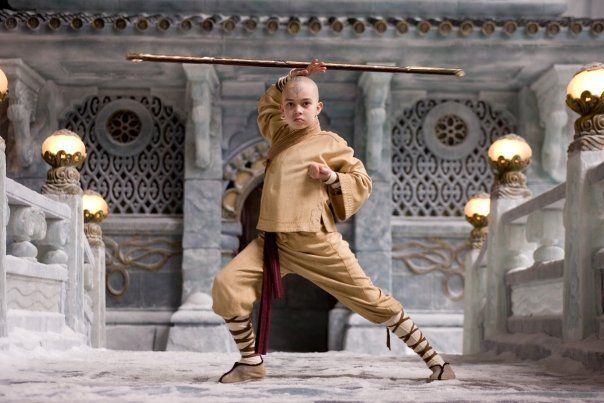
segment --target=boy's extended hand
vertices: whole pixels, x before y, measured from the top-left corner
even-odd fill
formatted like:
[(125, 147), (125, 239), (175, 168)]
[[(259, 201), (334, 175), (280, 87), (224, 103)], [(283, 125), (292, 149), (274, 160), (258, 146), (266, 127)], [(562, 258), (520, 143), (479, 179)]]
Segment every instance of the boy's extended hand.
[(329, 168), (325, 166), (315, 163), (310, 163), (309, 167), (308, 168), (308, 175), (313, 179), (324, 181), (325, 181), (330, 178), (332, 170)]
[(321, 62), (317, 59), (313, 59), (309, 65), (305, 68), (296, 68), (291, 70), (289, 74), (291, 77), (300, 76), (309, 76), (316, 73), (322, 73), (326, 71), (326, 68), (324, 62)]

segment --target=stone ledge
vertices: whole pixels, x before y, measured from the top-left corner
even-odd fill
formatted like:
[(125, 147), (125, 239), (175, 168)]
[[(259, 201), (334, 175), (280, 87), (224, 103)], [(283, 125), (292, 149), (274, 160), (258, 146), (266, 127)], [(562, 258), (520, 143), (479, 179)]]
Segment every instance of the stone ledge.
[(507, 329), (512, 333), (544, 333), (551, 336), (560, 338), (562, 335), (562, 317), (557, 315), (517, 317), (512, 316), (507, 319)]
[(545, 280), (563, 278), (564, 260), (559, 260), (557, 261), (541, 262), (527, 268), (509, 271), (506, 275), (506, 284), (509, 286)]
[[(405, 311), (419, 327), (425, 326), (428, 327), (463, 327), (463, 313), (437, 312), (432, 313), (415, 311)], [(352, 314), (347, 322), (350, 325), (362, 327), (370, 327), (379, 326), (372, 323), (357, 314)]]
[(131, 1), (117, 0), (63, 0), (59, 1), (37, 0), (10, 0), (11, 7), (17, 10), (46, 9), (61, 11), (69, 11), (75, 9), (93, 12), (111, 12), (117, 9), (130, 13), (143, 10), (147, 13), (161, 13), (167, 9), (179, 13), (192, 13), (202, 11), (209, 14), (225, 14), (230, 15), (249, 12), (256, 13), (258, 9), (270, 15), (292, 14), (310, 16), (316, 15), (318, 11), (325, 14), (341, 15), (344, 9), (348, 15), (379, 15), (403, 8), (409, 15), (446, 16), (470, 15), (491, 16), (531, 16), (541, 18), (562, 15), (568, 8), (565, 0), (515, 0), (478, 2), (472, 0), (389, 0), (378, 2), (367, 0), (357, 0), (353, 2), (346, 0), (307, 0), (303, 2), (292, 2), (288, 0), (256, 0), (252, 2), (237, 0), (223, 0), (219, 1), (209, 0), (182, 0), (168, 4), (162, 0)]
[(580, 362), (589, 370), (598, 371), (604, 370), (604, 344), (594, 336), (584, 340), (576, 342), (563, 342), (558, 338), (551, 337), (544, 334), (499, 334), (489, 338), (484, 341), (485, 350), (492, 350), (499, 354), (505, 352), (511, 352), (522, 359), (539, 360), (551, 356), (570, 358)]
[(170, 320), (174, 312), (170, 311), (122, 310), (107, 310), (106, 315), (106, 325), (170, 325)]
[(56, 264), (45, 264), (37, 262), (33, 262), (10, 255), (6, 255), (6, 271), (7, 275), (11, 275), (36, 278), (41, 279), (59, 281), (67, 281), (68, 275), (67, 269), (64, 265)]
[(65, 318), (63, 314), (55, 312), (32, 311), (19, 309), (8, 309), (7, 318), (9, 333), (18, 328), (33, 332), (45, 333), (46, 332), (61, 333), (65, 325)]
[(64, 219), (70, 219), (71, 213), (69, 206), (64, 203), (51, 199), (40, 193), (34, 191), (9, 178), (6, 178), (6, 191), (9, 205), (28, 206), (36, 207), (44, 211), (47, 218)]
[[(258, 15), (258, 4), (248, 10), (239, 8), (233, 13), (208, 12), (185, 15), (168, 12), (152, 15), (133, 12), (100, 14), (89, 12), (48, 12), (0, 10), (0, 32), (18, 32), (36, 35), (46, 34), (63, 35), (75, 32), (83, 34), (132, 35), (146, 35), (160, 37), (172, 34), (183, 36), (192, 34), (217, 37), (258, 35), (264, 37), (277, 34), (306, 36), (306, 38), (339, 36), (355, 39), (365, 37), (381, 39), (396, 38), (405, 34), (408, 38), (441, 39), (452, 38), (461, 39), (485, 39), (495, 35), (504, 40), (532, 40), (536, 39), (551, 40), (557, 37), (572, 40), (598, 39), (604, 30), (603, 22), (599, 19), (549, 16), (545, 18), (541, 10), (538, 17), (532, 17), (526, 13), (521, 17), (503, 13), (494, 14), (489, 12), (473, 17), (470, 9), (458, 12), (455, 18), (442, 18), (443, 12), (440, 6), (437, 18), (418, 18), (419, 13), (392, 14), (390, 7), (378, 12), (374, 8), (371, 12), (359, 11), (355, 12), (348, 3), (346, 15), (339, 16), (338, 28), (331, 28), (330, 17), (335, 14), (327, 12), (322, 1), (321, 14), (314, 9), (310, 17), (307, 12), (267, 13), (268, 9), (263, 9), (264, 15)], [(308, 27), (311, 18), (318, 19), (325, 28), (312, 32)], [(522, 14), (517, 9), (506, 4), (504, 8)], [(264, 28), (271, 24), (271, 32)], [(376, 23), (376, 14), (380, 23)]]
[(562, 208), (566, 193), (566, 183), (563, 183), (551, 189), (504, 213), (501, 218), (502, 222), (508, 224), (525, 217), (531, 213), (540, 209), (557, 208)]
[[(182, 215), (162, 215), (126, 214), (116, 214), (110, 216), (102, 222), (101, 226), (104, 234), (109, 235), (129, 235), (135, 232), (142, 235), (152, 234), (153, 235), (181, 235), (183, 228)], [(144, 221), (140, 219), (144, 217)]]

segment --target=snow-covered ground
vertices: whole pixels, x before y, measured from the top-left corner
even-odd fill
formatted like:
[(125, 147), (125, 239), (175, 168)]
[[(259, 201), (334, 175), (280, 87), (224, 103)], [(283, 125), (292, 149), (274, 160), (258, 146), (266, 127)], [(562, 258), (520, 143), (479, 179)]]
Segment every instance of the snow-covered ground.
[(454, 381), (427, 383), (423, 380), (429, 373), (418, 358), (361, 355), (342, 352), (316, 353), (271, 353), (265, 359), (270, 376), (262, 381), (231, 385), (217, 384), (217, 378), (230, 367), (238, 355), (223, 354), (176, 352), (130, 352), (79, 348), (60, 353), (46, 350), (22, 351), (13, 350), (0, 351), (0, 402), (49, 401), (74, 402), (89, 401), (170, 402), (192, 401), (224, 402), (259, 401), (263, 402), (304, 401), (544, 401), (604, 401), (604, 374), (585, 371), (582, 365), (567, 359), (548, 358), (540, 362), (518, 361), (509, 355), (475, 357), (471, 356), (449, 356), (459, 379)]

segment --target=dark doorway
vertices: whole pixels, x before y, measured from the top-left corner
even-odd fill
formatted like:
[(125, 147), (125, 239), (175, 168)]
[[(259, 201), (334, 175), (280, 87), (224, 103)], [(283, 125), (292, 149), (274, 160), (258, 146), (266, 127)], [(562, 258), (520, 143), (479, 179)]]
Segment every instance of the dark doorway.
[[(273, 351), (306, 352), (328, 351), (328, 314), (337, 301), (330, 295), (304, 278), (294, 274), (284, 277), (285, 298), (273, 301), (271, 317), (270, 342), (269, 349)], [(241, 216), (241, 221), (243, 230), (240, 239), (240, 250), (259, 235), (256, 229), (259, 214), (262, 189), (262, 183), (249, 194), (244, 204)], [(255, 305), (253, 317), (256, 324), (258, 304)]]

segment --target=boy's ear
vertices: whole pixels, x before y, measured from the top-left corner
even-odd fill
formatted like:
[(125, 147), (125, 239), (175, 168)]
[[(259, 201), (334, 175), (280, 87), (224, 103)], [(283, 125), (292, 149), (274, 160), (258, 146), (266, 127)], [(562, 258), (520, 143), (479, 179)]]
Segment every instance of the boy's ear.
[(317, 101), (317, 115), (321, 113), (322, 110), (324, 105), (323, 106), (323, 102), (319, 101), (318, 103)]

